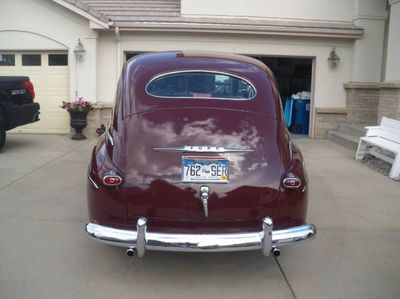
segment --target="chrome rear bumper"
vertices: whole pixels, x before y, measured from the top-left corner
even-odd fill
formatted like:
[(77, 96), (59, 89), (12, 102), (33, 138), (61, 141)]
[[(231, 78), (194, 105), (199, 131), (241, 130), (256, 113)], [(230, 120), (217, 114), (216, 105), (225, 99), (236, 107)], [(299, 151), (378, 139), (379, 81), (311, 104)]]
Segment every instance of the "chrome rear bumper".
[(129, 230), (117, 229), (92, 223), (86, 224), (86, 231), (90, 237), (102, 242), (127, 248), (135, 248), (139, 257), (144, 257), (146, 250), (167, 251), (196, 252), (225, 252), (232, 251), (261, 250), (265, 256), (269, 256), (272, 248), (307, 240), (313, 238), (316, 234), (316, 228), (313, 224), (299, 226), (281, 230), (273, 230), (273, 224), (272, 219), (268, 217), (264, 218), (262, 224), (263, 230), (259, 232), (223, 234), (189, 234), (159, 233), (147, 231), (147, 219), (143, 217), (137, 221), (137, 231)]

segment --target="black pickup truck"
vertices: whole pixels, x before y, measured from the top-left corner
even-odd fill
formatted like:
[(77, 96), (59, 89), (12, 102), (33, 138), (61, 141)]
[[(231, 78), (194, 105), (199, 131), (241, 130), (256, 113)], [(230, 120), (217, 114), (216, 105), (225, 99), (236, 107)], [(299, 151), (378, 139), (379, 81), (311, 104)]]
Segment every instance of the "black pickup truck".
[(38, 103), (34, 103), (35, 93), (33, 84), (29, 79), (29, 77), (23, 76), (0, 76), (0, 150), (4, 144), (6, 136), (6, 131), (10, 130), (16, 127), (38, 121), (39, 119), (39, 112), (40, 106)]

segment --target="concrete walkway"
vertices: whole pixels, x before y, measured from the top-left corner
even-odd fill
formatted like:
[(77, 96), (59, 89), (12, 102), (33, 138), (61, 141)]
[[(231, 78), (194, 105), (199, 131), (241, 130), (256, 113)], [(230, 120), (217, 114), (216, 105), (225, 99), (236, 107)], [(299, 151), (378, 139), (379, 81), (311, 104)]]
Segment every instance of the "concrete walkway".
[(86, 219), (86, 203), (85, 196), (87, 163), (94, 141), (72, 141), (67, 136), (37, 135), (10, 135), (3, 150), (0, 154), (0, 298), (165, 298), (400, 298), (400, 183), (393, 181), (353, 160), (353, 153), (326, 140), (295, 139), (305, 156), (310, 182), (309, 222), (315, 223), (318, 228), (318, 237), (310, 242), (282, 248), (282, 254), (277, 260), (273, 258), (265, 259), (260, 253), (192, 254), (147, 252), (145, 259), (127, 258), (122, 249), (99, 244), (87, 238), (82, 230)]

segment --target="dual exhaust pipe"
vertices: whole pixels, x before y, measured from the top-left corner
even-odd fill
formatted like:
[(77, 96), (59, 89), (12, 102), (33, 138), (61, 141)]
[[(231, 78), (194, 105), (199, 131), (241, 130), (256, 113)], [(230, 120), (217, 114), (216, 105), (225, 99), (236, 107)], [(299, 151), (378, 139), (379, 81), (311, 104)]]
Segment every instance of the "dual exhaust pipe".
[[(279, 248), (278, 247), (274, 247), (271, 249), (271, 253), (276, 257), (278, 257), (280, 254), (281, 253)], [(130, 257), (134, 256), (136, 251), (135, 248), (128, 248), (126, 251), (127, 256)]]
[(128, 257), (132, 257), (135, 253), (135, 249), (134, 248), (131, 248), (127, 249), (126, 253)]

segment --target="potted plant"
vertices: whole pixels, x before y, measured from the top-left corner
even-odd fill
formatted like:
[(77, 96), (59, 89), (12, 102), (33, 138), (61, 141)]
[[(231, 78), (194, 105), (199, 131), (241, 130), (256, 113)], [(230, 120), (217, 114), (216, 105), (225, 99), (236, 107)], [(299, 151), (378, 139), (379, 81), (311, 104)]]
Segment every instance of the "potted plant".
[(70, 123), (71, 127), (75, 129), (75, 133), (70, 138), (78, 140), (87, 138), (82, 133), (83, 128), (87, 127), (87, 115), (89, 111), (93, 109), (93, 104), (82, 97), (78, 97), (78, 93), (76, 91), (76, 99), (69, 101), (62, 101), (61, 107), (69, 112), (70, 116)]

